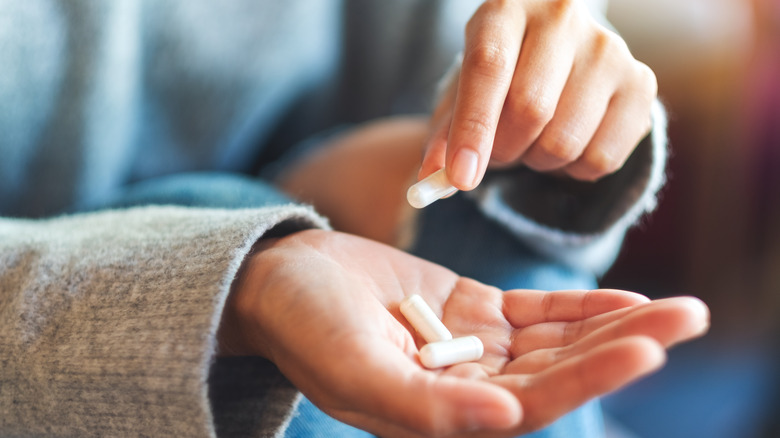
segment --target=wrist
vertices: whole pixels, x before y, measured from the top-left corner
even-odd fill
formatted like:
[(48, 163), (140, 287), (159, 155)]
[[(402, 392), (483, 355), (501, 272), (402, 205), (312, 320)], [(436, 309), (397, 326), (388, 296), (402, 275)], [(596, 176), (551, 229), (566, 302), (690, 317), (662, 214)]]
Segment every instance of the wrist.
[(258, 356), (270, 358), (257, 326), (257, 315), (254, 311), (262, 286), (250, 280), (256, 270), (261, 263), (259, 259), (264, 251), (274, 245), (280, 238), (261, 238), (252, 247), (245, 257), (235, 276), (231, 285), (230, 292), (224, 306), (217, 334), (217, 355), (225, 357), (234, 356)]

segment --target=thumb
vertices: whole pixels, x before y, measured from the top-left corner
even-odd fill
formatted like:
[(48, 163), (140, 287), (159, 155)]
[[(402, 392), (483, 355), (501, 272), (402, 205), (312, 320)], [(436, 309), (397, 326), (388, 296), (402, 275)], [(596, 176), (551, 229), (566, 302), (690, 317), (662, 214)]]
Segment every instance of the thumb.
[(445, 166), (447, 143), (451, 121), (451, 115), (441, 118), (433, 128), (433, 132), (428, 141), (423, 158), (421, 167), (418, 173), (418, 181), (437, 171)]
[(360, 403), (370, 417), (386, 419), (393, 423), (428, 436), (438, 436), (478, 429), (498, 430), (516, 427), (522, 419), (522, 409), (519, 401), (509, 390), (486, 381), (445, 375), (423, 369), (406, 355), (397, 350), (390, 354), (385, 350), (382, 355), (373, 357), (372, 373), (362, 373), (354, 376), (352, 387), (360, 389)]
[(430, 395), (432, 410), (428, 412), (430, 419), (434, 421), (433, 426), (448, 432), (446, 424), (439, 426), (435, 421), (448, 421), (455, 431), (463, 431), (483, 429), (490, 430), (507, 429), (518, 425), (522, 419), (522, 408), (516, 397), (510, 392), (502, 387), (480, 380), (472, 380), (459, 377), (438, 375), (431, 384)]

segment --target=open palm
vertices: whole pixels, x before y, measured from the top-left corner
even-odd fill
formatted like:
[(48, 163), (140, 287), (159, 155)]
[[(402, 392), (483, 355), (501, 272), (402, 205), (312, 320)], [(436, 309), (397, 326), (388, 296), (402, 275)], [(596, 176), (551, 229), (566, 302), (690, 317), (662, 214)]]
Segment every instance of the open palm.
[[(235, 315), (229, 342), (234, 352), (267, 356), (312, 402), (335, 418), (383, 436), (511, 436), (541, 428), (592, 398), (621, 387), (659, 367), (665, 359), (665, 348), (704, 333), (708, 325), (708, 310), (699, 300), (683, 297), (651, 302), (639, 294), (612, 290), (547, 292), (526, 290), (503, 291), (457, 275), (447, 269), (370, 240), (336, 232), (309, 230), (271, 241), (253, 257), (243, 280), (232, 296), (225, 315)], [(484, 342), (486, 352), (480, 361), (437, 370), (426, 370), (416, 356), (423, 343), (397, 309), (401, 300), (412, 293), (422, 295), (455, 336), (476, 335)]]

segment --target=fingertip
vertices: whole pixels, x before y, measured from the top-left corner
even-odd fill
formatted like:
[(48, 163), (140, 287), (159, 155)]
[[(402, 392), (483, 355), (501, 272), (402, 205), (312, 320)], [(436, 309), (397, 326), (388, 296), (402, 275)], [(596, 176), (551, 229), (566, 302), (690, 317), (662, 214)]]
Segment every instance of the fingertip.
[(481, 179), (480, 167), (480, 157), (477, 151), (464, 147), (456, 151), (450, 165), (447, 169), (447, 175), (451, 184), (460, 190), (471, 190), (476, 187)]
[(701, 300), (692, 296), (678, 296), (654, 301), (647, 306), (651, 313), (645, 314), (653, 318), (659, 318), (654, 322), (652, 318), (647, 322), (663, 325), (664, 330), (657, 332), (659, 336), (657, 340), (667, 347), (704, 335), (710, 327), (710, 313), (706, 304)]
[(689, 329), (690, 333), (693, 337), (702, 335), (707, 332), (710, 326), (710, 312), (708, 306), (699, 298), (691, 296), (683, 296), (675, 298), (678, 301), (685, 307), (689, 316), (690, 324)]
[(650, 298), (642, 294), (635, 292), (617, 289), (599, 289), (599, 290), (607, 293), (617, 298), (620, 298), (624, 300), (628, 303), (640, 304), (648, 303), (652, 300)]
[(709, 319), (709, 309), (705, 302), (698, 298), (693, 296), (681, 296), (677, 298), (677, 299), (684, 303), (693, 312), (703, 319)]

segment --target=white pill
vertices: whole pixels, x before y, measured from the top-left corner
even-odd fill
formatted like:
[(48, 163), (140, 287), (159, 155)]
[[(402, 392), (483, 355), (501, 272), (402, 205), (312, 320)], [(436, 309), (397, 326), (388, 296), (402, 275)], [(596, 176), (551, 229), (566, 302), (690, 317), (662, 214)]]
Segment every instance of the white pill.
[(478, 360), (482, 357), (484, 350), (483, 344), (479, 338), (475, 336), (466, 336), (444, 341), (436, 342), (427, 344), (421, 348), (419, 354), (420, 360), (425, 367), (431, 369), (439, 368), (460, 363), (474, 361)]
[(427, 342), (435, 342), (452, 339), (452, 335), (420, 295), (414, 295), (407, 296), (400, 304), (400, 311), (409, 322), (422, 337)]
[(457, 189), (449, 183), (444, 167), (420, 181), (410, 187), (407, 192), (407, 200), (412, 207), (420, 209), (425, 207), (437, 200), (455, 193)]

